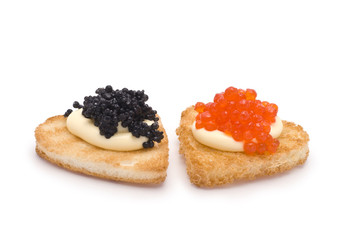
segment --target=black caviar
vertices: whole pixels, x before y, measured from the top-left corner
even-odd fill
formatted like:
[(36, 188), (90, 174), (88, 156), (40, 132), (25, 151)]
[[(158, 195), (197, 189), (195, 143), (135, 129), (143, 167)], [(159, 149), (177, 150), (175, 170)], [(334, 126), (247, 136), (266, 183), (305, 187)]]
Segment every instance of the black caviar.
[[(82, 114), (84, 117), (92, 119), (94, 121), (94, 125), (98, 127), (100, 131), (100, 134), (108, 138), (112, 137), (117, 131), (118, 124), (121, 123), (121, 126), (126, 128), (137, 138), (141, 136), (147, 137), (149, 140), (143, 143), (143, 148), (150, 148), (154, 146), (154, 142), (160, 142), (164, 137), (163, 132), (158, 130), (159, 126), (158, 121), (159, 119), (156, 115), (157, 111), (153, 109), (145, 103), (149, 99), (142, 89), (141, 91), (128, 90), (126, 87), (121, 90), (113, 90), (112, 86), (109, 85), (104, 88), (98, 88), (96, 91), (97, 96), (86, 96), (84, 99), (83, 105), (76, 101), (72, 104), (74, 108), (83, 109)], [(148, 125), (142, 121), (147, 119), (155, 122), (151, 125)], [(71, 114), (72, 110), (68, 109), (64, 115), (66, 118)]]

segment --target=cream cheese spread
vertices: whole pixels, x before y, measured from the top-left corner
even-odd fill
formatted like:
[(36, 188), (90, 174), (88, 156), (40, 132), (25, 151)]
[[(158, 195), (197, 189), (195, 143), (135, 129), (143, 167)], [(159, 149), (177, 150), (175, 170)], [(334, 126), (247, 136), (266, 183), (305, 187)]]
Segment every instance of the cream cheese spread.
[[(199, 142), (203, 144), (212, 148), (225, 151), (236, 152), (244, 152), (243, 145), (244, 143), (241, 141), (236, 141), (230, 136), (219, 130), (209, 131), (205, 130), (204, 128), (198, 129), (195, 126), (195, 121), (192, 126), (192, 132), (195, 139)], [(282, 132), (283, 126), (281, 119), (277, 116), (274, 123), (271, 125), (271, 129), (270, 134), (273, 138), (278, 138)]]
[[(70, 132), (74, 135), (80, 138), (89, 143), (98, 147), (110, 150), (121, 151), (129, 151), (138, 150), (143, 148), (143, 143), (149, 140), (147, 137), (141, 136), (138, 138), (134, 137), (128, 130), (127, 128), (124, 128), (119, 124), (117, 133), (108, 139), (101, 135), (99, 129), (94, 124), (92, 119), (86, 118), (82, 115), (82, 109), (72, 112), (67, 118), (67, 127)], [(152, 121), (146, 120), (145, 122), (148, 124), (152, 124)]]

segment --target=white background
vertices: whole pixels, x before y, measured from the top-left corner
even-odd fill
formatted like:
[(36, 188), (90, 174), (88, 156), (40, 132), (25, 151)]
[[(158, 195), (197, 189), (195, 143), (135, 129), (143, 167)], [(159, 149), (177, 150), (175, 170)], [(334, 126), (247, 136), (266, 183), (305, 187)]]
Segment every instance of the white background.
[[(1, 105), (0, 239), (232, 239), (358, 239), (359, 211), (358, 182), (358, 142), (359, 133), (357, 85), (359, 78), (359, 1), (320, 1), (316, 0), (284, 1), (185, 1), (25, 1), (0, 1), (0, 55)], [(169, 136), (170, 162), (167, 180), (159, 186), (148, 186), (111, 182), (68, 172), (43, 160), (36, 155), (34, 132), (36, 126), (52, 116), (62, 114), (71, 107), (73, 100), (79, 100), (110, 83), (116, 88), (144, 89), (150, 98), (149, 102), (160, 114)], [(189, 182), (183, 157), (178, 154), (178, 142), (175, 130), (179, 123), (181, 111), (198, 101), (210, 102), (215, 93), (222, 91), (229, 86), (257, 89), (259, 99), (279, 104), (279, 117), (301, 124), (310, 136), (310, 155), (305, 165), (278, 176), (211, 189), (199, 189)]]

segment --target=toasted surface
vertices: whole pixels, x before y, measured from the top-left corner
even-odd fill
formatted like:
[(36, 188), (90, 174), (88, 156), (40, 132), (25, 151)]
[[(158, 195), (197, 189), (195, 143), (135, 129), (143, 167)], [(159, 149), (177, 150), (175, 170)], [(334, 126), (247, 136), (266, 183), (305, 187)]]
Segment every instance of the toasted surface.
[(183, 154), (186, 160), (187, 172), (192, 183), (201, 187), (213, 187), (219, 185), (230, 183), (236, 180), (250, 180), (262, 176), (276, 174), (291, 169), (296, 166), (304, 163), (308, 157), (309, 151), (308, 145), (309, 137), (302, 127), (291, 122), (283, 121), (283, 130), (281, 136), (277, 139), (281, 142), (276, 154), (252, 155), (248, 155), (240, 152), (236, 153), (217, 150), (206, 146), (196, 141), (192, 134), (191, 127), (197, 114), (192, 105), (182, 112), (180, 125), (176, 130), (180, 143), (180, 153)]
[(63, 116), (56, 116), (48, 119), (37, 127), (35, 131), (36, 145), (36, 151), (40, 157), (69, 170), (81, 173), (111, 180), (138, 183), (160, 183), (164, 181), (166, 177), (166, 172), (168, 165), (168, 138), (160, 120), (159, 122), (159, 130), (164, 132), (164, 138), (160, 143), (156, 143), (153, 148), (125, 152), (113, 151), (100, 148), (86, 142), (72, 134), (67, 130), (66, 123), (66, 118)]

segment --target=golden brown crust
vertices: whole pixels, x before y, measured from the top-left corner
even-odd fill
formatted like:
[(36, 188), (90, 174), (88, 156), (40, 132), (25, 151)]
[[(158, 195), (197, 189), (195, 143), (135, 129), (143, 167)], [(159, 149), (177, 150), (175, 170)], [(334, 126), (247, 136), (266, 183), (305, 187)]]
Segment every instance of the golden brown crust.
[(266, 175), (271, 175), (286, 171), (296, 166), (304, 163), (308, 157), (309, 151), (308, 145), (309, 137), (302, 127), (291, 122), (283, 121), (283, 132), (279, 138), (280, 146), (275, 154), (255, 155), (249, 155), (242, 153), (236, 153), (217, 150), (206, 146), (195, 140), (192, 134), (191, 127), (197, 114), (192, 105), (182, 112), (180, 125), (176, 130), (180, 143), (180, 153), (183, 154), (186, 160), (187, 170), (191, 182), (196, 185), (202, 187), (212, 187), (233, 182), (235, 180), (249, 180)]
[(160, 144), (156, 143), (153, 148), (133, 151), (123, 152), (107, 150), (92, 145), (73, 135), (67, 130), (66, 123), (66, 118), (62, 116), (56, 116), (48, 119), (37, 127), (35, 131), (36, 145), (36, 151), (40, 157), (69, 170), (111, 180), (138, 183), (159, 183), (164, 181), (166, 177), (166, 172), (168, 165), (168, 138), (160, 120), (160, 126), (159, 130), (164, 132), (164, 138)]

